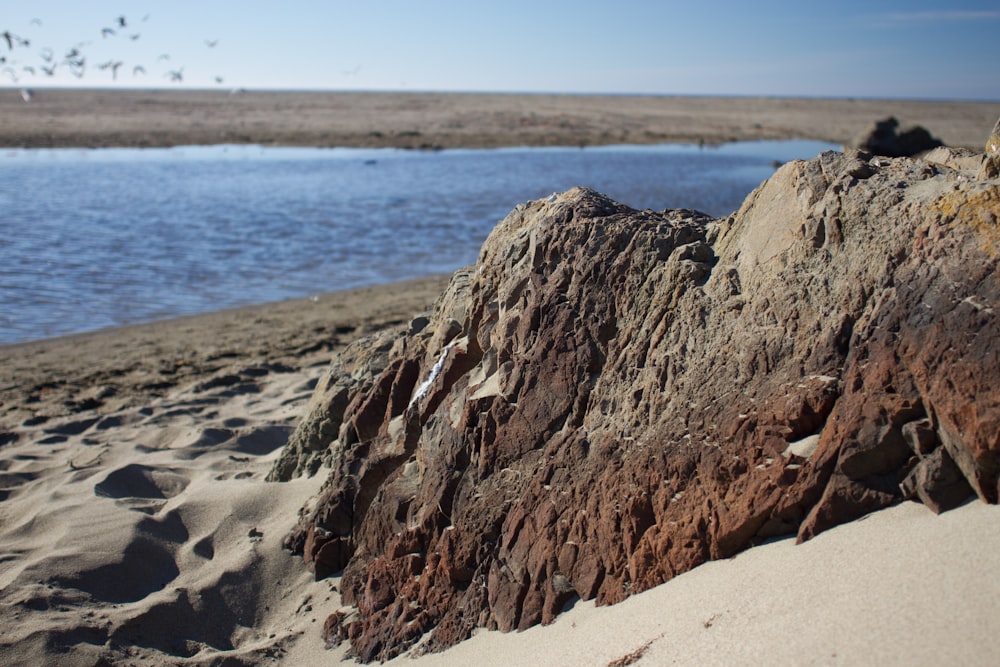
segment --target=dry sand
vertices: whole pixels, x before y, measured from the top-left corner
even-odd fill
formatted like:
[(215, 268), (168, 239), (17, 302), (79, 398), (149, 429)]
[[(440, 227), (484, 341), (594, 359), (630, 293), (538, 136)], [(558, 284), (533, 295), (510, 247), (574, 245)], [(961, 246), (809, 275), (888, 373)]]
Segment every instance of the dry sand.
[[(2, 665), (92, 665), (103, 659), (115, 664), (161, 664), (174, 657), (210, 664), (221, 653), (250, 663), (271, 662), (303, 635), (315, 648), (324, 617), (338, 604), (331, 581), (319, 582), (280, 545), (304, 503), (317, 492), (323, 476), (280, 485), (262, 482), (299, 418), (317, 380), (334, 352), (364, 332), (406, 324), (413, 315), (428, 309), (446, 284), (446, 277), (431, 278), (44, 341), (0, 347), (0, 661)], [(126, 648), (105, 650), (107, 641)]]
[[(359, 334), (401, 324), (431, 305), (446, 279), (433, 278), (0, 348), (0, 664), (291, 664), (335, 663), (343, 650), (325, 651), (319, 635), (324, 617), (339, 607), (335, 580), (315, 582), (300, 561), (280, 549), (281, 540), (325, 475), (278, 485), (262, 482), (332, 354)], [(610, 609), (581, 603), (552, 626), (509, 636), (486, 632), (440, 656), (423, 657), (417, 664), (591, 665), (636, 664), (999, 664), (1000, 509), (973, 503), (938, 518), (911, 503), (834, 530), (803, 546), (783, 540), (704, 567)], [(809, 137), (840, 141), (874, 118), (893, 113), (904, 122), (920, 122), (951, 144), (979, 146), (1000, 113), (996, 104), (746, 99), (364, 94), (40, 92), (30, 105), (0, 89), (0, 145), (162, 145), (225, 141), (358, 145), (477, 145)]]
[(541, 95), (255, 91), (232, 94), (222, 91), (38, 90), (30, 103), (24, 103), (16, 89), (0, 89), (0, 146), (164, 146), (184, 144), (248, 143), (319, 146), (470, 147), (525, 145), (585, 145), (622, 143), (703, 142), (708, 144), (740, 140), (802, 138), (845, 144), (877, 119), (895, 115), (903, 125), (920, 124), (949, 145), (981, 149), (1000, 112), (1000, 103), (855, 99)]
[(1000, 508), (976, 501), (938, 517), (917, 503), (905, 503), (832, 530), (800, 546), (790, 538), (752, 549), (728, 560), (711, 562), (614, 606), (600, 608), (581, 602), (550, 625), (516, 633), (484, 632), (440, 655), (426, 655), (414, 661), (403, 656), (387, 663), (401, 667), (545, 665), (551, 667), (622, 665), (758, 665), (762, 667), (817, 665), (879, 665), (883, 666), (1000, 665), (999, 620), (1000, 581), (993, 575), (1000, 564)]

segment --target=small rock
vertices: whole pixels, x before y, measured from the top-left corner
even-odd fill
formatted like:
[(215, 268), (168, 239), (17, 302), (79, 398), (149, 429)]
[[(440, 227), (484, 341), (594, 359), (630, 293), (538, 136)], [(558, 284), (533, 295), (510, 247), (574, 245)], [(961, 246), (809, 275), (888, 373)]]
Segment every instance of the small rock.
[(900, 485), (905, 497), (912, 499), (918, 499), (937, 514), (944, 512), (959, 506), (975, 493), (964, 476), (944, 447), (939, 447), (920, 461)]
[(933, 136), (924, 128), (920, 126), (912, 126), (899, 131), (899, 122), (894, 116), (875, 122), (852, 142), (853, 147), (875, 154), (890, 157), (911, 157), (942, 145), (941, 141)]

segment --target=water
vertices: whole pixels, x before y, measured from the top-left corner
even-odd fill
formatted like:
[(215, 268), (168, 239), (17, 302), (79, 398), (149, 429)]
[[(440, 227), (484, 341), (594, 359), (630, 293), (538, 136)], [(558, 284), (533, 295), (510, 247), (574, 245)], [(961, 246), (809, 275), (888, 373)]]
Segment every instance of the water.
[(181, 147), (166, 149), (61, 149), (7, 150), (0, 153), (0, 343), (23, 341), (230, 307), (278, 300), (450, 271), (475, 261), (481, 244), (496, 223), (518, 204), (578, 185), (589, 186), (635, 208), (694, 208), (719, 217), (735, 210), (750, 191), (773, 173), (773, 162), (812, 157), (833, 146), (818, 141), (747, 142), (711, 148), (678, 145), (423, 151), (384, 149), (267, 148), (258, 146)]

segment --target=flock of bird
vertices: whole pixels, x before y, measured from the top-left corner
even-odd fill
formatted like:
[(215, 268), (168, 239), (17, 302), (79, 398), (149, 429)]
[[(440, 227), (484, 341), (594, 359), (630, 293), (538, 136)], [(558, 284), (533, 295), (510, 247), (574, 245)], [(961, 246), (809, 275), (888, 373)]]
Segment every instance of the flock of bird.
[[(36, 47), (36, 39), (4, 29), (0, 36), (0, 75), (15, 84), (23, 83), (27, 80), (56, 76), (57, 71), (67, 71), (76, 78), (82, 79), (90, 67), (109, 74), (113, 82), (130, 72), (133, 78), (146, 76), (153, 67), (135, 63), (126, 64), (125, 60), (114, 58), (95, 63), (87, 58), (86, 49), (93, 42), (85, 41), (69, 46), (60, 52), (50, 46)], [(142, 38), (141, 28), (151, 17), (147, 14), (135, 24), (122, 14), (109, 25), (94, 34), (102, 40), (125, 40), (132, 43)], [(170, 69), (170, 65), (161, 65), (170, 61), (170, 54), (164, 53), (157, 58), (156, 63), (162, 70), (162, 76), (171, 82), (180, 83), (184, 81), (184, 67)], [(36, 18), (30, 21), (29, 32), (42, 27), (42, 21)], [(31, 99), (31, 90), (22, 88), (21, 93), (26, 102)], [(215, 48), (219, 41), (206, 39), (204, 43), (207, 48)], [(213, 78), (218, 85), (224, 82), (220, 75)]]

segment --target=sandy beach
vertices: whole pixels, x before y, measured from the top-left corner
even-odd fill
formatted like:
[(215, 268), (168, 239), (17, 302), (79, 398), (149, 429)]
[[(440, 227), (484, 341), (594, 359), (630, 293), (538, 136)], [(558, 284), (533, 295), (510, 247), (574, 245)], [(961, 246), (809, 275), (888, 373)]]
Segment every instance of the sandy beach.
[[(304, 411), (317, 381), (334, 354), (362, 334), (402, 326), (432, 306), (449, 277), (430, 278), (0, 348), (0, 664), (318, 664), (338, 661), (344, 649), (325, 651), (320, 634), (324, 618), (339, 607), (336, 578), (316, 582), (305, 565), (280, 547), (299, 510), (319, 489), (325, 474), (278, 485), (263, 480)], [(592, 665), (663, 664), (998, 664), (1000, 535), (998, 508), (974, 502), (938, 517), (921, 505), (905, 504), (831, 531), (801, 546), (784, 539), (700, 568), (612, 608), (578, 605), (550, 626), (510, 635), (483, 633), (441, 655), (424, 656), (416, 664)], [(420, 147), (683, 142), (805, 138), (844, 143), (876, 119), (894, 114), (903, 124), (921, 124), (948, 144), (979, 149), (1000, 113), (997, 103), (735, 98), (349, 93), (94, 91), (42, 90), (26, 105), (13, 89), (0, 89), (0, 145), (8, 147), (155, 146), (213, 143)]]
[(701, 143), (798, 138), (847, 143), (877, 119), (894, 116), (904, 125), (922, 125), (948, 145), (979, 149), (1000, 112), (999, 103), (897, 100), (808, 98), (504, 94), (317, 92), (271, 91), (133, 91), (37, 89), (30, 103), (24, 103), (16, 89), (0, 89), (0, 147), (53, 147), (154, 146), (232, 143), (275, 145), (434, 148), (533, 145), (593, 145), (600, 144)]
[[(112, 663), (162, 664), (168, 656), (188, 656), (215, 647), (196, 661), (212, 662), (220, 649), (251, 664), (277, 656), (302, 635), (316, 639), (330, 604), (331, 582), (312, 582), (312, 575), (280, 545), (299, 508), (318, 490), (321, 477), (279, 485), (262, 482), (302, 413), (317, 380), (334, 353), (355, 338), (375, 330), (405, 325), (413, 315), (428, 308), (446, 284), (445, 276), (67, 337), (0, 347), (0, 618), (0, 661), (4, 664), (95, 664), (103, 657)], [(136, 648), (110, 655), (100, 647), (110, 638)]]

